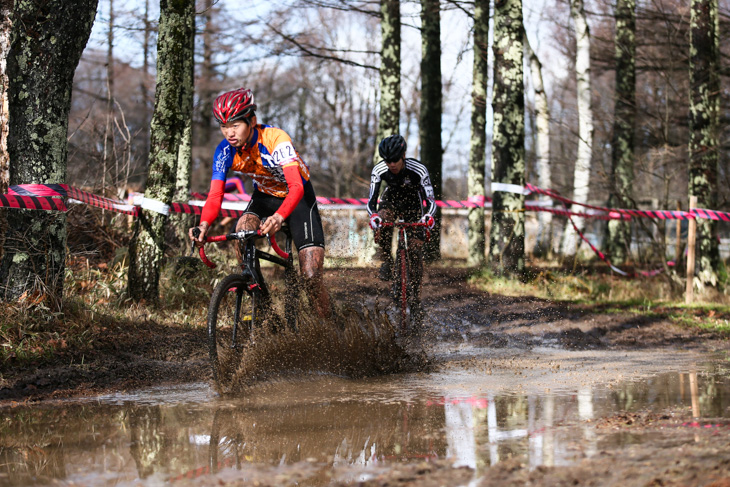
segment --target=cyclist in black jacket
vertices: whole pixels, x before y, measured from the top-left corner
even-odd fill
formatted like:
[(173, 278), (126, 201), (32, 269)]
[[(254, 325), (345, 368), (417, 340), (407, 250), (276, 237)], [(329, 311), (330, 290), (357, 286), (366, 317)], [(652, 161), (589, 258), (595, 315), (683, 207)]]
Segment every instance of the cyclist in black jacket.
[[(382, 221), (393, 222), (400, 218), (407, 222), (428, 222), (432, 229), (434, 221), (433, 216), (436, 210), (433, 188), (427, 168), (416, 159), (405, 157), (407, 145), (402, 135), (391, 135), (380, 142), (378, 150), (383, 160), (374, 166), (371, 175), (369, 199), (367, 206), (371, 228), (376, 231), (376, 241), (380, 246), (380, 252), (383, 263), (380, 268), (379, 279), (389, 280), (392, 272), (392, 228), (380, 228)], [(381, 182), (386, 182), (387, 186), (378, 205), (378, 198)]]

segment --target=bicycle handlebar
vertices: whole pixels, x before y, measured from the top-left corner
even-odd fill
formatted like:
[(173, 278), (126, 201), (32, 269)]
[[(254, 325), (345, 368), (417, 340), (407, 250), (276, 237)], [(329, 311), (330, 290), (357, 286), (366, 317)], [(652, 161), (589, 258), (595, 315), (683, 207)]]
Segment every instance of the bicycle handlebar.
[[(205, 243), (212, 242), (217, 242), (233, 240), (246, 240), (254, 237), (263, 236), (259, 230), (245, 230), (223, 235), (211, 236), (205, 236)], [(288, 259), (290, 254), (282, 250), (275, 239), (275, 234), (268, 234), (270, 244), (275, 253), (284, 259)], [(202, 261), (210, 268), (215, 268), (216, 264), (209, 260), (206, 255), (204, 249), (204, 245), (199, 248), (199, 255)], [(196, 227), (193, 231), (193, 236), (197, 238), (200, 234), (200, 230)]]
[(381, 222), (380, 227), (389, 227), (404, 228), (425, 227), (426, 231), (426, 236), (425, 240), (430, 241), (431, 232), (429, 227), (429, 223), (423, 222)]
[(405, 222), (383, 222), (379, 225), (382, 227), (427, 227), (430, 225), (425, 222), (413, 222), (409, 223)]

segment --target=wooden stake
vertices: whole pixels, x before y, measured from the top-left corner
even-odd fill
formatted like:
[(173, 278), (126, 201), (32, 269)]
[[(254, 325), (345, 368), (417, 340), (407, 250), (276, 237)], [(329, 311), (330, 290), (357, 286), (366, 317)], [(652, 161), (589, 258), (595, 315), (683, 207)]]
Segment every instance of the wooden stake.
[[(693, 302), (693, 284), (695, 269), (695, 254), (696, 232), (696, 222), (694, 218), (690, 218), (688, 221), (689, 225), (688, 233), (687, 248), (688, 252), (687, 259), (687, 268), (686, 299), (686, 303), (689, 304)], [(689, 211), (691, 212), (697, 205), (697, 196), (690, 196), (689, 201)]]

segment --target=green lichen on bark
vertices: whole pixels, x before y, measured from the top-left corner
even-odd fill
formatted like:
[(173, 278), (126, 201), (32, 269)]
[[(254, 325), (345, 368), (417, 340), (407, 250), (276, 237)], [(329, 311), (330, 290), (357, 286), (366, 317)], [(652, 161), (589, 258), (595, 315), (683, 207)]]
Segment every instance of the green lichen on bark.
[[(506, 0), (495, 3), (493, 48), (494, 54), (494, 84), (492, 105), (494, 115), (492, 177), (493, 182), (525, 186), (524, 125), (523, 47), (522, 36), (522, 0)], [(525, 270), (524, 235), (524, 195), (498, 191), (493, 193), (493, 205), (490, 234), (489, 262), (496, 274), (522, 276)]]
[[(155, 104), (151, 127), (151, 149), (149, 170), (145, 194), (146, 198), (170, 204), (175, 191), (179, 153), (185, 130), (190, 118), (188, 102), (184, 101), (185, 83), (180, 83), (188, 76), (190, 48), (194, 34), (191, 21), (194, 15), (194, 0), (161, 0), (160, 13)], [(130, 262), (128, 288), (131, 299), (156, 303), (159, 296), (159, 278), (164, 249), (164, 227), (167, 216), (144, 208), (135, 223), (133, 238), (130, 247)]]
[[(401, 91), (400, 87), (401, 55), (401, 33), (400, 2), (396, 0), (382, 0), (380, 5), (381, 23), (381, 54), (380, 77), (380, 107), (376, 140), (379, 141), (390, 135), (399, 133), (400, 105)], [(380, 160), (377, 149), (374, 154), (374, 164)]]
[[(8, 124), (8, 81), (6, 67), (7, 57), (10, 45), (10, 36), (12, 23), (11, 18), (13, 0), (0, 0), (0, 194), (7, 193), (9, 182), (9, 159), (7, 150)], [(0, 262), (3, 255), (3, 247), (7, 230), (7, 222), (6, 209), (0, 207)]]
[[(699, 208), (716, 209), (718, 190), (717, 185), (719, 153), (718, 126), (720, 95), (719, 72), (719, 41), (717, 29), (718, 11), (718, 0), (693, 0), (691, 4), (690, 29), (690, 73), (689, 162), (689, 194), (697, 197)], [(716, 223), (708, 219), (697, 219), (696, 280), (701, 286), (717, 286), (720, 261)]]
[[(58, 184), (66, 181), (67, 137), (68, 122), (74, 73), (89, 37), (97, 6), (97, 0), (49, 0), (42, 2), (27, 0), (16, 0), (13, 12), (10, 45), (7, 61), (9, 124), (7, 144), (10, 161), (9, 184)], [(8, 225), (0, 269), (0, 284), (3, 288), (3, 299), (16, 299), (24, 293), (36, 290), (47, 293), (54, 304), (60, 306), (63, 288), (66, 240), (66, 214), (41, 211), (15, 210), (7, 213)]]
[[(488, 73), (487, 58), (488, 60), (489, 0), (476, 0), (474, 12), (474, 49), (472, 96), (471, 131), (468, 182), (468, 194), (470, 198), (479, 199), (484, 197), (486, 133), (486, 104)], [(483, 207), (469, 208), (468, 217), (468, 264), (474, 266), (483, 266), (485, 262), (485, 212)]]
[[(194, 85), (194, 64), (195, 18), (193, 10), (188, 10), (186, 21), (187, 36), (190, 40), (183, 47), (182, 57), (184, 61), (183, 70), (183, 77), (181, 81), (181, 115), (184, 121), (184, 126), (179, 145), (177, 164), (175, 189), (173, 197), (174, 202), (187, 201), (190, 193), (192, 164)], [(194, 215), (180, 213), (171, 215), (171, 223), (175, 228), (175, 232), (179, 240), (187, 243), (187, 229), (193, 225), (195, 220)]]
[[(615, 13), (616, 22), (615, 33), (616, 89), (615, 94), (610, 195), (608, 205), (614, 208), (633, 208), (634, 150), (634, 139), (636, 111), (636, 84), (635, 61), (636, 45), (635, 32), (636, 28), (635, 11), (635, 0), (618, 0)], [(610, 220), (607, 226), (606, 250), (613, 263), (623, 263), (630, 256), (631, 228), (628, 220)]]

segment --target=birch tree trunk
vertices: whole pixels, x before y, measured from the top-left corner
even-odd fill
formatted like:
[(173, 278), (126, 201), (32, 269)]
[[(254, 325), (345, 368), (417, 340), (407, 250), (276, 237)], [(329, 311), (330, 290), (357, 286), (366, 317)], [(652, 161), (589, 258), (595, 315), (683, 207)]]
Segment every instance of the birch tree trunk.
[[(542, 65), (529, 43), (525, 34), (524, 37), (525, 51), (528, 57), (535, 94), (536, 144), (536, 161), (538, 177), (538, 183), (541, 188), (551, 189), (552, 181), (550, 161), (550, 131), (549, 127), (550, 115), (548, 101), (544, 86), (542, 74)], [(538, 233), (536, 245), (536, 252), (546, 254), (551, 251), (552, 230), (552, 213), (542, 211), (538, 213)], [(539, 201), (550, 203), (551, 199), (545, 195), (540, 195)]]
[(399, 0), (381, 0), (381, 38), (380, 95), (380, 108), (376, 140), (376, 147), (373, 160), (374, 164), (380, 161), (377, 145), (385, 137), (399, 133), (400, 102), (401, 92), (400, 86), (401, 66), (401, 31), (400, 4)]
[[(483, 203), (485, 199), (485, 161), (486, 139), (486, 104), (488, 72), (489, 0), (476, 0), (474, 12), (474, 50), (472, 97), (471, 132), (469, 167), (468, 176), (468, 196), (470, 201)], [(468, 265), (482, 267), (485, 263), (485, 213), (483, 205), (468, 209)]]
[[(439, 0), (421, 0), (421, 17), (422, 25), (421, 32), (422, 46), (421, 77), (422, 81), (419, 130), (420, 146), (420, 160), (428, 169), (433, 187), (436, 200), (440, 200), (442, 196), (442, 164), (443, 154), (441, 133), (442, 103), (440, 24), (440, 7)], [(438, 209), (435, 216), (436, 225), (431, 233), (431, 239), (425, 245), (425, 258), (429, 261), (437, 260), (440, 256), (440, 233), (441, 213)]]
[[(697, 196), (699, 208), (717, 209), (718, 150), (718, 125), (720, 94), (719, 74), (718, 13), (718, 0), (693, 0), (691, 4), (690, 33), (690, 72), (689, 169), (689, 196)], [(720, 262), (716, 223), (711, 219), (697, 219), (696, 277), (694, 282), (701, 286), (718, 286), (718, 269)]]
[(189, 20), (194, 13), (194, 0), (160, 0), (160, 10), (155, 105), (151, 126), (151, 149), (149, 171), (142, 210), (135, 224), (130, 250), (130, 259), (128, 291), (132, 300), (156, 303), (159, 297), (159, 278), (164, 249), (164, 226), (166, 219), (165, 207), (170, 204), (175, 191), (177, 175), (177, 165), (184, 132), (190, 114), (183, 112), (183, 81), (187, 75), (189, 47), (193, 33), (190, 28)]
[[(634, 140), (636, 109), (636, 85), (635, 62), (636, 45), (635, 32), (635, 0), (617, 0), (615, 16), (616, 20), (615, 50), (616, 70), (616, 83), (612, 151), (611, 186), (608, 206), (612, 208), (633, 208), (634, 150)], [(623, 263), (630, 257), (631, 229), (629, 221), (623, 220), (610, 220), (607, 225), (606, 250), (613, 263)]]
[[(7, 143), (9, 125), (8, 116), (8, 88), (7, 65), (7, 58), (10, 46), (10, 37), (12, 24), (11, 20), (11, 16), (13, 5), (13, 0), (0, 0), (0, 194), (7, 193), (9, 185), (9, 159)], [(0, 262), (3, 255), (3, 247), (7, 230), (7, 222), (6, 209), (0, 207)]]
[[(583, 0), (571, 0), (571, 16), (575, 28), (577, 48), (576, 57), (577, 101), (579, 132), (578, 148), (574, 171), (573, 192), (573, 200), (580, 203), (587, 203), (590, 180), (593, 131), (593, 120), (591, 96), (590, 61), (590, 35), (583, 4)], [(578, 236), (568, 220), (564, 230), (562, 252), (570, 261), (575, 257), (578, 246)], [(581, 218), (574, 218), (577, 227), (582, 231), (585, 221)]]
[(502, 275), (522, 276), (525, 269), (524, 240), (524, 194), (513, 192), (508, 185), (514, 185), (514, 190), (525, 185), (524, 116), (522, 0), (505, 0), (496, 2), (494, 16), (494, 67), (493, 110), (494, 116), (492, 162), (493, 209), (491, 222), (489, 255), (490, 265), (495, 273)]
[[(13, 19), (23, 19), (13, 24), (7, 62), (9, 122), (7, 145), (10, 161), (9, 184), (58, 184), (66, 181), (68, 115), (70, 108), (74, 73), (89, 37), (97, 6), (97, 0), (49, 0), (42, 3), (30, 0), (15, 0)], [(34, 210), (14, 210), (7, 213), (8, 225), (0, 269), (0, 283), (3, 300), (16, 300), (24, 294), (36, 291), (49, 297), (51, 309), (60, 309), (62, 302), (66, 247), (66, 214)]]

